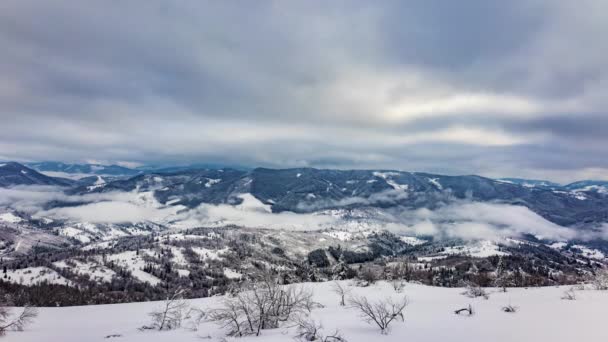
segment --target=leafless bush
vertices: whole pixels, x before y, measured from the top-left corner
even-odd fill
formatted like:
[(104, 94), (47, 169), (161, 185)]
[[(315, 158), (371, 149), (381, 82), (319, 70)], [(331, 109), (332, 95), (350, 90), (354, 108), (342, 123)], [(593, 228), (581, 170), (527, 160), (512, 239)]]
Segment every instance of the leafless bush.
[(459, 315), (470, 316), (474, 315), (474, 311), (471, 305), (469, 303), (468, 307), (455, 310), (455, 314)]
[(11, 330), (16, 331), (23, 331), (26, 326), (32, 323), (37, 316), (38, 312), (36, 308), (28, 306), (24, 307), (20, 313), (16, 316), (12, 315), (12, 310), (3, 305), (0, 308), (0, 335), (4, 335), (7, 331)]
[(608, 290), (608, 270), (600, 270), (602, 271), (598, 271), (592, 281), (593, 287), (597, 290)]
[(404, 317), (403, 312), (408, 303), (407, 297), (402, 297), (400, 300), (396, 301), (389, 297), (375, 302), (371, 302), (365, 297), (360, 297), (354, 296), (349, 299), (349, 306), (358, 310), (362, 318), (368, 323), (377, 325), (380, 329), (382, 334), (388, 334), (390, 324), (395, 320), (399, 320), (404, 321)]
[(468, 297), (471, 298), (483, 297), (483, 298), (488, 300), (489, 296), (485, 290), (485, 289), (475, 284), (470, 283), (466, 286), (466, 290), (463, 294)]
[(337, 282), (333, 282), (332, 287), (332, 291), (337, 294), (340, 298), (339, 306), (345, 306), (346, 304), (346, 296), (352, 291), (344, 285), (336, 281)]
[[(195, 312), (195, 310), (202, 314), (202, 310), (190, 308), (186, 300), (183, 299), (184, 290), (177, 289), (164, 303), (161, 308), (150, 313), (152, 321), (151, 325), (144, 326), (140, 329), (145, 330), (171, 330), (180, 328), (183, 322), (191, 317)], [(200, 317), (199, 324), (201, 319)]]
[(568, 300), (576, 300), (576, 295), (574, 290), (573, 289), (569, 289), (569, 290), (563, 292), (561, 299)]
[(378, 274), (370, 267), (365, 267), (359, 271), (358, 276), (359, 279), (370, 284), (374, 284), (379, 278)]
[(268, 278), (248, 289), (237, 294), (233, 297), (226, 297), (223, 302), (222, 307), (211, 311), (208, 317), (209, 320), (215, 322), (227, 330), (227, 336), (260, 335), (262, 330), (278, 328), (281, 322), (287, 322), (299, 315), (306, 315), (319, 304), (312, 300), (313, 292), (301, 286), (279, 286), (274, 278)]
[(185, 318), (188, 320), (187, 327), (189, 330), (194, 331), (198, 331), (198, 329), (200, 325), (205, 318), (206, 317), (206, 313), (202, 310), (198, 308), (190, 308), (187, 313)]
[(342, 336), (338, 330), (334, 331), (331, 335), (322, 335), (322, 325), (307, 317), (303, 318), (301, 317), (295, 320), (297, 329), (297, 333), (296, 338), (300, 340), (307, 341), (332, 342), (346, 342), (346, 339)]
[(395, 292), (399, 293), (403, 292), (403, 290), (405, 287), (406, 283), (402, 280), (392, 280), (391, 283), (392, 286), (395, 291)]

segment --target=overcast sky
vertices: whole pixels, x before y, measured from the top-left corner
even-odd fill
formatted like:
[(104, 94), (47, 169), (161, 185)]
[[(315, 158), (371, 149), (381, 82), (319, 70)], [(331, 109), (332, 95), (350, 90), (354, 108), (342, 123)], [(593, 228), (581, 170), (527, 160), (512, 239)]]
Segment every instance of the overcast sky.
[(0, 0), (0, 159), (166, 163), (207, 162), (274, 167), (384, 168), (454, 174), (540, 178), (564, 182), (587, 178), (608, 179), (608, 11), (607, 0), (487, 1), (191, 1), (52, 1)]

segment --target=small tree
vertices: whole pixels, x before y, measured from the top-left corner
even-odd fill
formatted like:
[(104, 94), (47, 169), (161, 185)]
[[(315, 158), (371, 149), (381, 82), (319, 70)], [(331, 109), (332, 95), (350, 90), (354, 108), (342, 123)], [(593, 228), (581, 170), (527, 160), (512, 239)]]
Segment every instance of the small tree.
[(164, 330), (171, 330), (180, 328), (183, 321), (187, 316), (187, 314), (190, 309), (188, 304), (183, 298), (184, 291), (179, 289), (178, 289), (165, 301), (160, 309), (149, 313), (152, 319), (152, 325), (142, 327), (142, 329), (152, 329), (161, 331)]
[(366, 283), (365, 285), (370, 285), (375, 283), (379, 278), (378, 274), (370, 267), (364, 267), (359, 271), (358, 276), (358, 278)]
[(599, 271), (598, 271), (592, 281), (593, 287), (597, 290), (608, 290), (608, 270), (604, 269)]
[(340, 283), (336, 281), (332, 283), (332, 291), (337, 294), (340, 298), (339, 306), (345, 306), (346, 302), (345, 297), (349, 294), (351, 290)]
[(0, 335), (4, 335), (7, 331), (11, 330), (16, 331), (23, 331), (26, 326), (32, 323), (37, 316), (38, 312), (36, 308), (28, 306), (24, 307), (20, 313), (16, 316), (13, 315), (11, 310), (2, 304), (0, 307)]
[(376, 325), (380, 328), (381, 334), (388, 334), (390, 325), (393, 321), (398, 320), (404, 321), (404, 316), (403, 312), (408, 303), (407, 297), (402, 297), (400, 300), (396, 301), (390, 297), (374, 302), (370, 302), (367, 298), (362, 296), (360, 297), (354, 296), (349, 299), (349, 306), (359, 311), (360, 315), (367, 323)]

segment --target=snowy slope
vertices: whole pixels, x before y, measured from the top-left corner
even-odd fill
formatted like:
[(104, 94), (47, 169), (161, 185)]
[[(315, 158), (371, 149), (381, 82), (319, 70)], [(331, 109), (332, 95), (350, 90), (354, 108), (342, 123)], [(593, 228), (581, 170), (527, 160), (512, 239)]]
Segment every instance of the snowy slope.
[[(430, 287), (412, 284), (407, 284), (403, 292), (409, 299), (405, 323), (395, 322), (389, 336), (383, 336), (372, 326), (362, 322), (354, 310), (338, 306), (337, 296), (330, 290), (331, 283), (318, 283), (305, 285), (314, 290), (316, 300), (326, 307), (313, 310), (313, 318), (323, 323), (324, 331), (329, 333), (338, 328), (349, 342), (367, 342), (373, 339), (389, 342), (414, 341), (448, 341), (452, 342), (471, 341), (565, 342), (575, 341), (598, 342), (606, 340), (606, 331), (603, 325), (608, 304), (608, 293), (591, 290), (577, 291), (577, 301), (568, 301), (560, 299), (565, 288), (552, 287), (523, 289), (511, 289), (506, 293), (492, 291), (488, 300), (467, 298), (461, 294), (462, 289)], [(221, 341), (223, 337), (220, 327), (212, 323), (203, 323), (196, 332), (185, 329), (166, 332), (142, 332), (137, 329), (148, 322), (147, 313), (159, 306), (158, 302), (59, 308), (43, 308), (37, 321), (24, 332), (14, 332), (7, 336), (11, 342), (57, 341), (70, 342), (113, 340), (124, 342), (185, 341)], [(246, 337), (227, 341), (262, 341), (267, 342), (294, 341), (294, 329), (284, 328), (264, 331), (262, 337)], [(371, 299), (383, 296), (401, 297), (387, 283), (380, 283), (366, 288), (353, 288), (353, 293), (367, 296)], [(215, 307), (221, 298), (214, 297), (192, 300), (192, 304), (204, 309)], [(456, 316), (453, 311), (469, 304), (473, 305), (476, 314), (471, 317)], [(520, 308), (517, 313), (503, 313), (501, 307), (510, 303)], [(121, 335), (117, 337), (104, 339), (108, 335)]]

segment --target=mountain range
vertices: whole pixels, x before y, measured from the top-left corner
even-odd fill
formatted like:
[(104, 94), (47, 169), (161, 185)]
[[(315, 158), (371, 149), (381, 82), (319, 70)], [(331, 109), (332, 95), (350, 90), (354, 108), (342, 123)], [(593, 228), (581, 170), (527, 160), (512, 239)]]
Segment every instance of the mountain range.
[[(423, 208), (432, 209), (454, 200), (470, 200), (480, 202), (497, 202), (525, 206), (551, 222), (566, 226), (608, 222), (608, 181), (581, 181), (563, 186), (546, 181), (515, 179), (492, 179), (474, 175), (458, 176), (448, 176), (425, 173), (388, 170), (329, 170), (309, 168), (277, 169), (257, 168), (252, 170), (220, 169), (188, 169), (165, 172), (130, 170), (126, 173), (141, 173), (134, 176), (127, 175), (122, 167), (108, 167), (116, 172), (116, 176), (90, 176), (75, 180), (48, 176), (18, 163), (9, 162), (0, 164), (0, 186), (5, 187), (20, 185), (51, 185), (64, 187), (66, 193), (78, 195), (119, 191), (151, 192), (161, 204), (180, 205), (193, 208), (201, 204), (239, 204), (243, 201), (238, 195), (249, 193), (276, 212), (290, 211), (300, 213), (340, 208), (376, 207), (385, 208), (398, 206), (412, 209)], [(94, 165), (61, 167), (61, 170), (96, 170)]]

